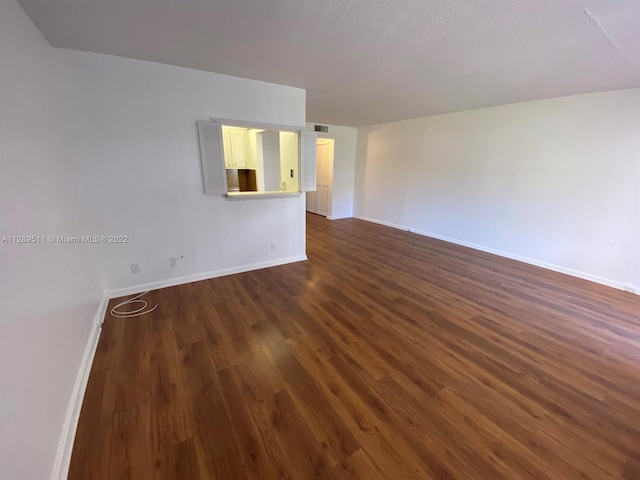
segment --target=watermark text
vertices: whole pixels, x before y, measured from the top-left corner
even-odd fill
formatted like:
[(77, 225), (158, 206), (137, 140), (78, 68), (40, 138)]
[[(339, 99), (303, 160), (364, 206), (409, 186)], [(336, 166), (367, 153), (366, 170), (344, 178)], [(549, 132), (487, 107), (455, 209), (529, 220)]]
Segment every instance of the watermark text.
[(120, 244), (129, 243), (129, 236), (125, 235), (4, 235), (0, 237), (0, 244), (106, 244)]

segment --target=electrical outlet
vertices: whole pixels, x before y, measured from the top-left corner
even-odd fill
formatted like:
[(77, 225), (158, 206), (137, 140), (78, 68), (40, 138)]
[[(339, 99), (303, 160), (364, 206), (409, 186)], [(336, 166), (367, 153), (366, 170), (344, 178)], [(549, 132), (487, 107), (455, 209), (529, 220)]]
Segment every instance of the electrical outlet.
[(131, 263), (130, 265), (131, 273), (134, 274), (140, 273), (140, 267), (138, 263)]
[(272, 251), (272, 252), (276, 250), (276, 244), (272, 242), (271, 244), (270, 242), (269, 248), (270, 246), (270, 251)]

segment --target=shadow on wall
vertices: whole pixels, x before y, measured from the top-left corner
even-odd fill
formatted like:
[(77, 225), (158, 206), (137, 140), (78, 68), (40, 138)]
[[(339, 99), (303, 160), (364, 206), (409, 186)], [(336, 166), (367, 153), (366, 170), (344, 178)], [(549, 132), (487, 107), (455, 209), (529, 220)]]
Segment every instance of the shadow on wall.
[(362, 214), (365, 203), (367, 178), (367, 166), (368, 150), (369, 132), (364, 129), (360, 129), (357, 136), (356, 149), (355, 181), (354, 190), (354, 215), (358, 215)]

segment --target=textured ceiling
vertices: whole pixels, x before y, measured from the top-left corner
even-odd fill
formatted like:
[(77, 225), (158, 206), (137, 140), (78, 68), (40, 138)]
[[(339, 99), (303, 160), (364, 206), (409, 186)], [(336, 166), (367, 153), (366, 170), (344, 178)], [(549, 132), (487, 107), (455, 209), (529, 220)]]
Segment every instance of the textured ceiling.
[(53, 46), (111, 54), (307, 88), (307, 117), (309, 121), (359, 126), (415, 117), (550, 97), (640, 86), (640, 0), (228, 0), (19, 0), (23, 7)]

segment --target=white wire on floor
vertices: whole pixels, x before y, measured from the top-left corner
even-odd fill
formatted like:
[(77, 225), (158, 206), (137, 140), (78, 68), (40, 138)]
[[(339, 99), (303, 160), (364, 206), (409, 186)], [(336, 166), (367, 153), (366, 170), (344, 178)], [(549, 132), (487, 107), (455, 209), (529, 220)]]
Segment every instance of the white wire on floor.
[[(143, 315), (151, 312), (155, 310), (159, 305), (157, 304), (151, 308), (147, 309), (149, 305), (146, 301), (140, 298), (150, 292), (150, 290), (139, 294), (127, 300), (120, 303), (112, 308), (110, 313), (113, 317), (120, 318), (129, 318)], [(118, 311), (119, 308), (129, 305), (133, 305), (134, 304), (138, 304), (142, 306), (137, 309), (129, 311)]]

